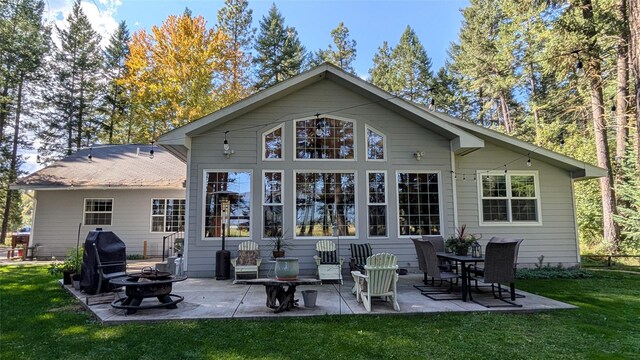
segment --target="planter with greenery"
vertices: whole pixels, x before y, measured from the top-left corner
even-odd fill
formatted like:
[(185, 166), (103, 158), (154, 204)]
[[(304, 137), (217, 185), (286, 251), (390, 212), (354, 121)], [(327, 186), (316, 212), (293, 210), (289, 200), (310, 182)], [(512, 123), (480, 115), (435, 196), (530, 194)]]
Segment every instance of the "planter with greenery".
[(63, 278), (63, 284), (68, 285), (72, 285), (73, 281), (79, 281), (83, 257), (83, 247), (76, 249), (69, 249), (66, 257), (63, 262), (53, 262), (49, 267), (49, 273), (54, 275), (58, 275), (62, 274)]
[(273, 250), (272, 254), (274, 258), (280, 258), (285, 256), (285, 250), (291, 248), (292, 246), (284, 236), (280, 235), (276, 235), (271, 241), (271, 245)]
[(451, 237), (446, 241), (445, 246), (453, 251), (457, 255), (466, 256), (472, 244), (481, 238), (481, 235), (477, 234), (469, 234), (466, 230), (466, 224), (457, 229), (456, 230), (456, 235)]

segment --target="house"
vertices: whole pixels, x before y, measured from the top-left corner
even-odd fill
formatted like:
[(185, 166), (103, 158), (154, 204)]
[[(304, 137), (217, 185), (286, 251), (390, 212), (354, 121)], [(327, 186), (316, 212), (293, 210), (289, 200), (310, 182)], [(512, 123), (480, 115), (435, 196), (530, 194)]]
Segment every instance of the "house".
[(253, 240), (260, 245), (263, 258), (270, 255), (269, 240), (281, 233), (295, 246), (286, 255), (300, 258), (300, 272), (310, 274), (316, 269), (312, 258), (317, 240), (330, 239), (337, 243), (342, 256), (349, 257), (349, 243), (371, 243), (374, 252), (390, 252), (397, 255), (400, 267), (417, 268), (417, 260), (411, 237), (429, 234), (453, 235), (456, 228), (463, 224), (473, 233), (483, 234), (482, 245), (492, 236), (525, 238), (519, 256), (519, 266), (532, 266), (542, 254), (546, 262), (574, 265), (580, 262), (573, 188), (573, 181), (605, 176), (602, 169), (400, 99), (329, 64), (324, 64), (161, 136), (158, 143), (187, 163), (186, 245), (185, 268), (191, 277), (212, 277), (215, 272), (216, 251), (221, 249), (221, 200), (228, 196), (231, 206), (226, 235), (226, 248), (234, 251), (240, 241)]
[(34, 206), (30, 246), (38, 245), (37, 258), (64, 257), (70, 248), (75, 248), (78, 240), (83, 244), (88, 232), (97, 228), (114, 231), (127, 245), (127, 254), (144, 254), (146, 241), (146, 255), (161, 256), (163, 236), (182, 230), (186, 208), (185, 201), (185, 182), (186, 166), (182, 161), (163, 149), (152, 145), (99, 145), (91, 148), (86, 148), (18, 180), (11, 189), (33, 190)]

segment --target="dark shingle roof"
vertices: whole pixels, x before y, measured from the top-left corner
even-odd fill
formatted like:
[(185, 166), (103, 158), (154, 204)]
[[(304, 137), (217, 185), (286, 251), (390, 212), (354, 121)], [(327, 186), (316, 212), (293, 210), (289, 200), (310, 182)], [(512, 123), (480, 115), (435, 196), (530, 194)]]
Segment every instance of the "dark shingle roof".
[[(36, 189), (77, 187), (88, 188), (103, 188), (107, 187), (122, 188), (183, 188), (186, 178), (186, 164), (162, 148), (155, 146), (153, 159), (150, 155), (151, 145), (98, 145), (88, 149), (83, 149), (78, 152), (18, 180), (11, 188), (18, 189)], [(91, 160), (88, 159), (91, 150)]]

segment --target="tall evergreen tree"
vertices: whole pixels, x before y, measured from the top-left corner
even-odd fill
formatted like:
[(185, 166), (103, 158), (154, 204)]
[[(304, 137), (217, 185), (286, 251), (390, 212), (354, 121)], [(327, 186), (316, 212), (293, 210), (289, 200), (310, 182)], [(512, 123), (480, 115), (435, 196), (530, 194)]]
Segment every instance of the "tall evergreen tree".
[(118, 143), (128, 143), (130, 140), (130, 130), (131, 128), (128, 114), (130, 109), (129, 100), (124, 88), (119, 82), (126, 74), (125, 62), (129, 55), (129, 43), (131, 40), (126, 24), (123, 20), (119, 25), (115, 32), (111, 35), (109, 44), (104, 52), (105, 58), (104, 67), (105, 77), (107, 81), (106, 90), (101, 109), (107, 118), (104, 120), (103, 125), (105, 132), (101, 134), (101, 138), (105, 139), (109, 144)]
[(430, 89), (433, 84), (433, 75), (431, 69), (431, 60), (427, 55), (426, 51), (412, 28), (408, 25), (399, 41), (398, 45), (393, 49), (392, 55), (394, 72), (392, 72), (391, 85), (394, 93), (404, 98), (417, 103), (428, 104), (430, 97)]
[(355, 60), (357, 52), (356, 47), (357, 43), (354, 39), (349, 39), (349, 29), (345, 26), (343, 22), (340, 22), (336, 28), (331, 31), (331, 35), (333, 40), (333, 45), (329, 45), (327, 50), (323, 50), (321, 49), (316, 52), (312, 61), (313, 65), (318, 65), (323, 62), (329, 62), (337, 66), (350, 73), (355, 74), (355, 70), (352, 65)]
[(101, 39), (99, 34), (92, 27), (87, 17), (82, 10), (80, 1), (76, 0), (66, 20), (68, 29), (57, 28), (58, 37), (60, 44), (50, 64), (53, 86), (51, 90), (47, 89), (44, 97), (52, 106), (51, 112), (44, 117), (45, 128), (39, 133), (42, 145), (41, 151), (44, 159), (65, 155), (69, 155), (92, 142), (96, 137), (100, 125), (96, 116), (98, 93), (103, 59), (99, 43)]
[(9, 189), (9, 185), (17, 179), (22, 158), (18, 153), (18, 147), (28, 145), (23, 140), (25, 125), (24, 116), (29, 115), (29, 110), (33, 105), (31, 92), (35, 83), (42, 78), (44, 71), (42, 71), (43, 59), (48, 51), (50, 43), (49, 29), (45, 25), (43, 20), (44, 2), (40, 0), (21, 0), (16, 3), (0, 3), (0, 37), (3, 39), (0, 43), (0, 205), (2, 220), (0, 236), (0, 244), (4, 242), (8, 229), (20, 219), (20, 196), (18, 192)]
[(226, 0), (225, 5), (218, 11), (218, 28), (227, 38), (224, 44), (225, 46), (224, 65), (219, 73), (219, 80), (221, 83), (218, 93), (218, 102), (221, 107), (227, 105), (231, 104), (249, 95), (251, 84), (251, 78), (250, 69), (252, 60), (251, 53), (251, 48), (255, 35), (256, 29), (251, 27), (252, 21), (252, 10), (248, 8), (248, 0)]
[(373, 59), (373, 66), (369, 71), (369, 81), (373, 84), (388, 92), (392, 92), (391, 83), (392, 65), (393, 67), (392, 53), (393, 49), (389, 45), (387, 41), (384, 41), (382, 46), (378, 47), (378, 50)]
[(260, 22), (260, 31), (258, 35), (255, 48), (257, 53), (254, 63), (257, 67), (257, 78), (256, 89), (264, 89), (284, 80), (300, 73), (302, 69), (305, 58), (305, 49), (302, 45), (298, 37), (297, 31), (292, 27), (285, 27), (284, 22), (285, 20), (278, 10), (274, 3), (270, 9), (268, 15), (263, 17)]

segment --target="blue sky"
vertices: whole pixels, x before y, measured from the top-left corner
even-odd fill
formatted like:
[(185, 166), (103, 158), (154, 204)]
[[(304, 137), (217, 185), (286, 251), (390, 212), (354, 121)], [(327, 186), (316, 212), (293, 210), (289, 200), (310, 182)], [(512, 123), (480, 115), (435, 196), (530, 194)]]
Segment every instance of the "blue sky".
[[(420, 0), (406, 1), (358, 0), (328, 1), (306, 0), (274, 1), (277, 7), (285, 18), (285, 24), (296, 28), (303, 45), (309, 50), (325, 49), (332, 42), (330, 33), (342, 20), (350, 31), (350, 37), (357, 41), (357, 56), (355, 66), (356, 71), (361, 77), (366, 77), (375, 53), (385, 40), (394, 47), (408, 24), (415, 30), (433, 63), (434, 72), (443, 65), (450, 42), (456, 41), (462, 18), (459, 10), (469, 4), (467, 0)], [(119, 21), (125, 20), (131, 32), (143, 28), (148, 29), (152, 26), (161, 24), (169, 15), (181, 14), (187, 6), (194, 15), (203, 15), (211, 27), (217, 22), (217, 11), (225, 2), (221, 0), (83, 0), (83, 9), (101, 33), (106, 34), (113, 30)], [(249, 8), (253, 10), (254, 25), (257, 29), (259, 20), (267, 14), (273, 0), (249, 0)], [(72, 0), (50, 0), (51, 12), (57, 20), (61, 20), (72, 4)]]
[[(306, 0), (282, 0), (274, 2), (285, 19), (285, 24), (296, 28), (301, 41), (308, 51), (316, 51), (321, 48), (326, 49), (331, 42), (330, 33), (342, 20), (349, 30), (351, 39), (357, 40), (357, 56), (354, 67), (359, 76), (367, 79), (374, 55), (385, 40), (395, 46), (408, 25), (414, 29), (432, 61), (432, 69), (435, 73), (444, 63), (450, 42), (456, 41), (462, 18), (460, 9), (468, 5), (468, 0), (416, 0), (410, 1), (384, 0), (358, 0), (328, 1)], [(211, 28), (217, 21), (217, 11), (224, 5), (224, 0), (82, 0), (82, 8), (94, 27), (103, 36), (103, 45), (107, 45), (109, 36), (115, 29), (120, 21), (124, 20), (132, 33), (140, 29), (149, 29), (154, 25), (160, 25), (168, 16), (181, 14), (187, 6), (195, 16), (203, 15)], [(48, 12), (47, 19), (60, 27), (65, 28), (65, 19), (73, 4), (73, 0), (48, 0), (46, 4)], [(258, 28), (260, 19), (267, 14), (274, 0), (249, 0), (249, 8), (253, 10), (254, 27)], [(35, 150), (22, 151), (28, 157), (22, 169), (31, 172), (41, 167), (36, 162)]]

